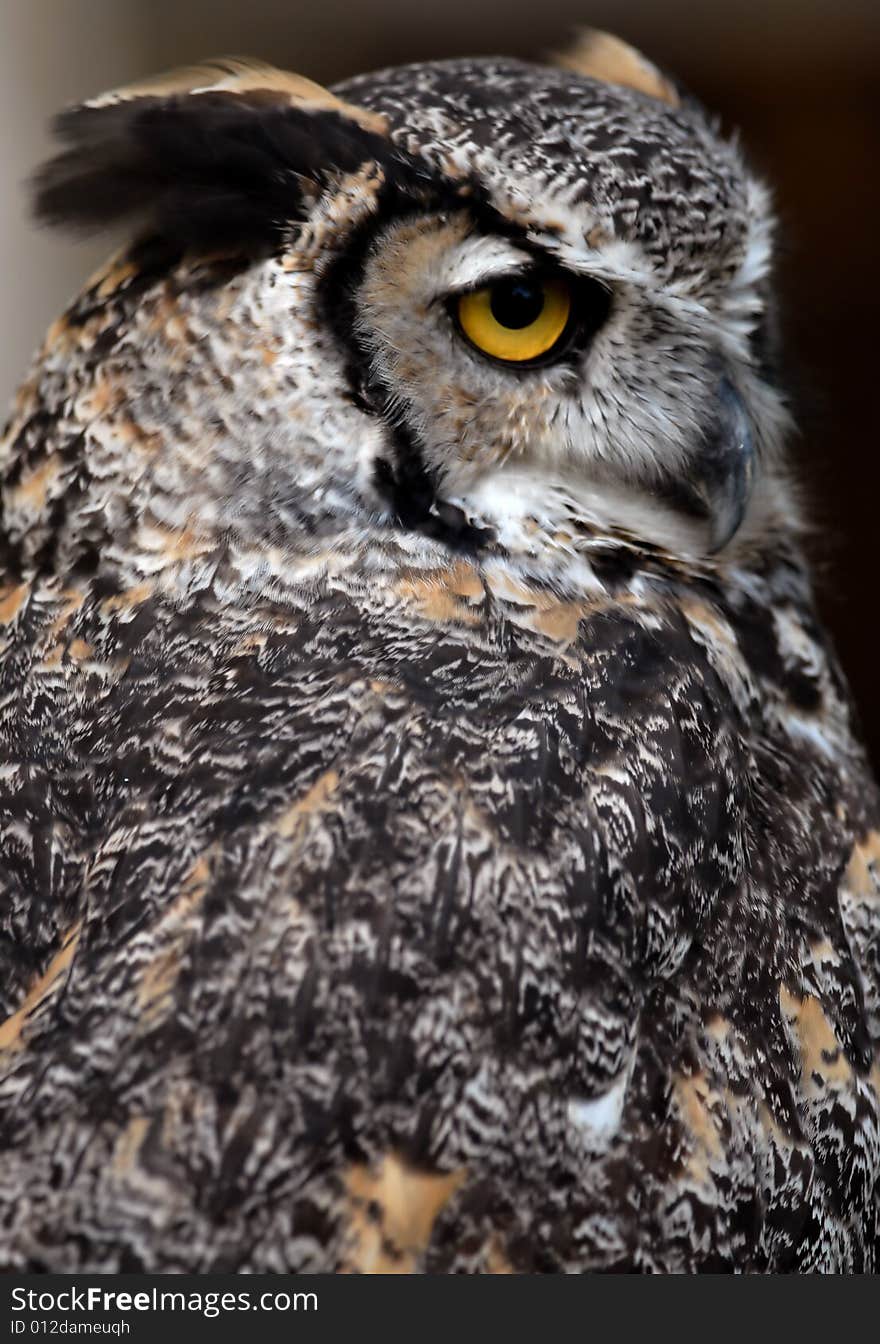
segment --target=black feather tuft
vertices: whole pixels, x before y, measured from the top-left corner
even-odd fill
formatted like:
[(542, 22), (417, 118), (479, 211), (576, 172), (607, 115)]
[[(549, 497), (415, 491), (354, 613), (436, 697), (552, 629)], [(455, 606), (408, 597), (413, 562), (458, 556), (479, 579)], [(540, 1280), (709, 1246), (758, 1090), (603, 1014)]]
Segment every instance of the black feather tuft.
[(392, 159), (394, 152), (390, 142), (335, 110), (269, 105), (222, 92), (158, 98), (147, 96), (103, 107), (87, 107), (64, 113), (55, 122), (56, 133), (69, 147), (46, 164), (35, 176), (35, 214), (45, 223), (92, 231), (128, 220), (140, 221), (173, 243), (185, 247), (237, 246), (263, 248), (276, 242), (288, 224), (302, 216), (303, 179), (319, 186), (335, 176), (355, 171), (366, 161)]

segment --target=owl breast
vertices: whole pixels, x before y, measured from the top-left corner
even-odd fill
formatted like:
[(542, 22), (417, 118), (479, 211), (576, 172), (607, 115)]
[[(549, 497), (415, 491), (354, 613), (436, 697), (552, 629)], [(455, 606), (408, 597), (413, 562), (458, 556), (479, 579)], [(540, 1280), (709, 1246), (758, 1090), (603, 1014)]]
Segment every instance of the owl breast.
[[(636, 595), (622, 555), (596, 550), (594, 596), (565, 599), (494, 564), (404, 565), (384, 547), (367, 558), (327, 558), (322, 578), (225, 613), (209, 592), (187, 606), (167, 604), (149, 588), (112, 592), (99, 582), (63, 592), (51, 583), (7, 594), (3, 607), (10, 646), (30, 649), (27, 667), (6, 659), (23, 701), (19, 763), (4, 774), (4, 837), (18, 946), (6, 958), (28, 998), (2, 1029), (8, 1135), (4, 1260), (15, 1265), (216, 1269), (230, 1266), (246, 1244), (251, 1269), (554, 1269), (865, 1264), (869, 1171), (827, 1140), (836, 1129), (877, 1142), (877, 1108), (858, 980), (836, 910), (856, 817), (841, 821), (816, 804), (822, 789), (842, 792), (839, 771), (804, 734), (782, 754), (781, 718), (757, 759), (749, 750), (760, 702), (789, 695), (780, 648), (775, 686), (741, 654), (738, 634), (756, 614), (743, 595), (736, 610), (708, 586), (699, 599), (655, 575), (650, 601)], [(743, 1229), (759, 1188), (772, 1195), (757, 1238)], [(852, 1194), (851, 1206), (832, 1210), (830, 1160)], [(28, 986), (22, 973), (25, 911), (30, 955), (45, 968)], [(849, 903), (875, 899), (869, 876)], [(22, 1219), (36, 1189), (40, 1216)], [(85, 1252), (76, 1227), (96, 1228)], [(791, 873), (791, 895), (773, 874)]]

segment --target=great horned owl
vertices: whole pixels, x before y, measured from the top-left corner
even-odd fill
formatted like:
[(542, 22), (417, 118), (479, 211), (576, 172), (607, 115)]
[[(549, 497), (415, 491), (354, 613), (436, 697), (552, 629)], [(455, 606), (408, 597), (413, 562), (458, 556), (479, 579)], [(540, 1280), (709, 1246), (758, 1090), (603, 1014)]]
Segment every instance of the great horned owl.
[(15, 405), (2, 456), (2, 743), (3, 979), (0, 1261), (5, 1269), (183, 1271), (859, 1270), (877, 1267), (880, 1152), (880, 809), (840, 674), (815, 614), (785, 442), (789, 417), (774, 375), (768, 194), (698, 105), (628, 47), (595, 33), (556, 66), (483, 58), (391, 69), (329, 90), (258, 64), (223, 62), (102, 97), (59, 118), (65, 148), (37, 182), (42, 218), (84, 226), (134, 218), (137, 234), (52, 328)]

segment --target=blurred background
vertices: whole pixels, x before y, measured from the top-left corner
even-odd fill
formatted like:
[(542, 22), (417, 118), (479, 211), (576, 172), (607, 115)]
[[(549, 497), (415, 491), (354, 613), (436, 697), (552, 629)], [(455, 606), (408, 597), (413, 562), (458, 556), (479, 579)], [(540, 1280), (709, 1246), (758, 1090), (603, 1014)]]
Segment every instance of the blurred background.
[(0, 247), (3, 279), (0, 309), (0, 403), (5, 405), (43, 329), (107, 249), (107, 242), (72, 243), (34, 230), (28, 222), (24, 181), (33, 167), (50, 149), (45, 123), (58, 107), (144, 74), (212, 55), (250, 53), (327, 83), (359, 71), (408, 60), (493, 52), (530, 57), (563, 44), (577, 24), (608, 28), (678, 75), (731, 129), (738, 126), (753, 161), (773, 186), (781, 219), (778, 271), (794, 404), (801, 432), (795, 448), (811, 498), (821, 602), (857, 698), (876, 763), (880, 761), (880, 696), (875, 693), (880, 661), (880, 565), (880, 424), (877, 363), (880, 296), (880, 3), (876, 0), (644, 0), (422, 0), (171, 0), (0, 0)]

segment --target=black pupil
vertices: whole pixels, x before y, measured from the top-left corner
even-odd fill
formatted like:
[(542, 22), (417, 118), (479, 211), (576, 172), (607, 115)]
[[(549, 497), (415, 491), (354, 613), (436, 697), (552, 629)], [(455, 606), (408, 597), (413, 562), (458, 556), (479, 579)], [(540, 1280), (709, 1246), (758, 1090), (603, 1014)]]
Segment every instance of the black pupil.
[(516, 330), (528, 327), (540, 317), (545, 305), (545, 297), (544, 286), (540, 281), (527, 278), (514, 278), (498, 282), (492, 289), (490, 306), (493, 317), (503, 327)]

